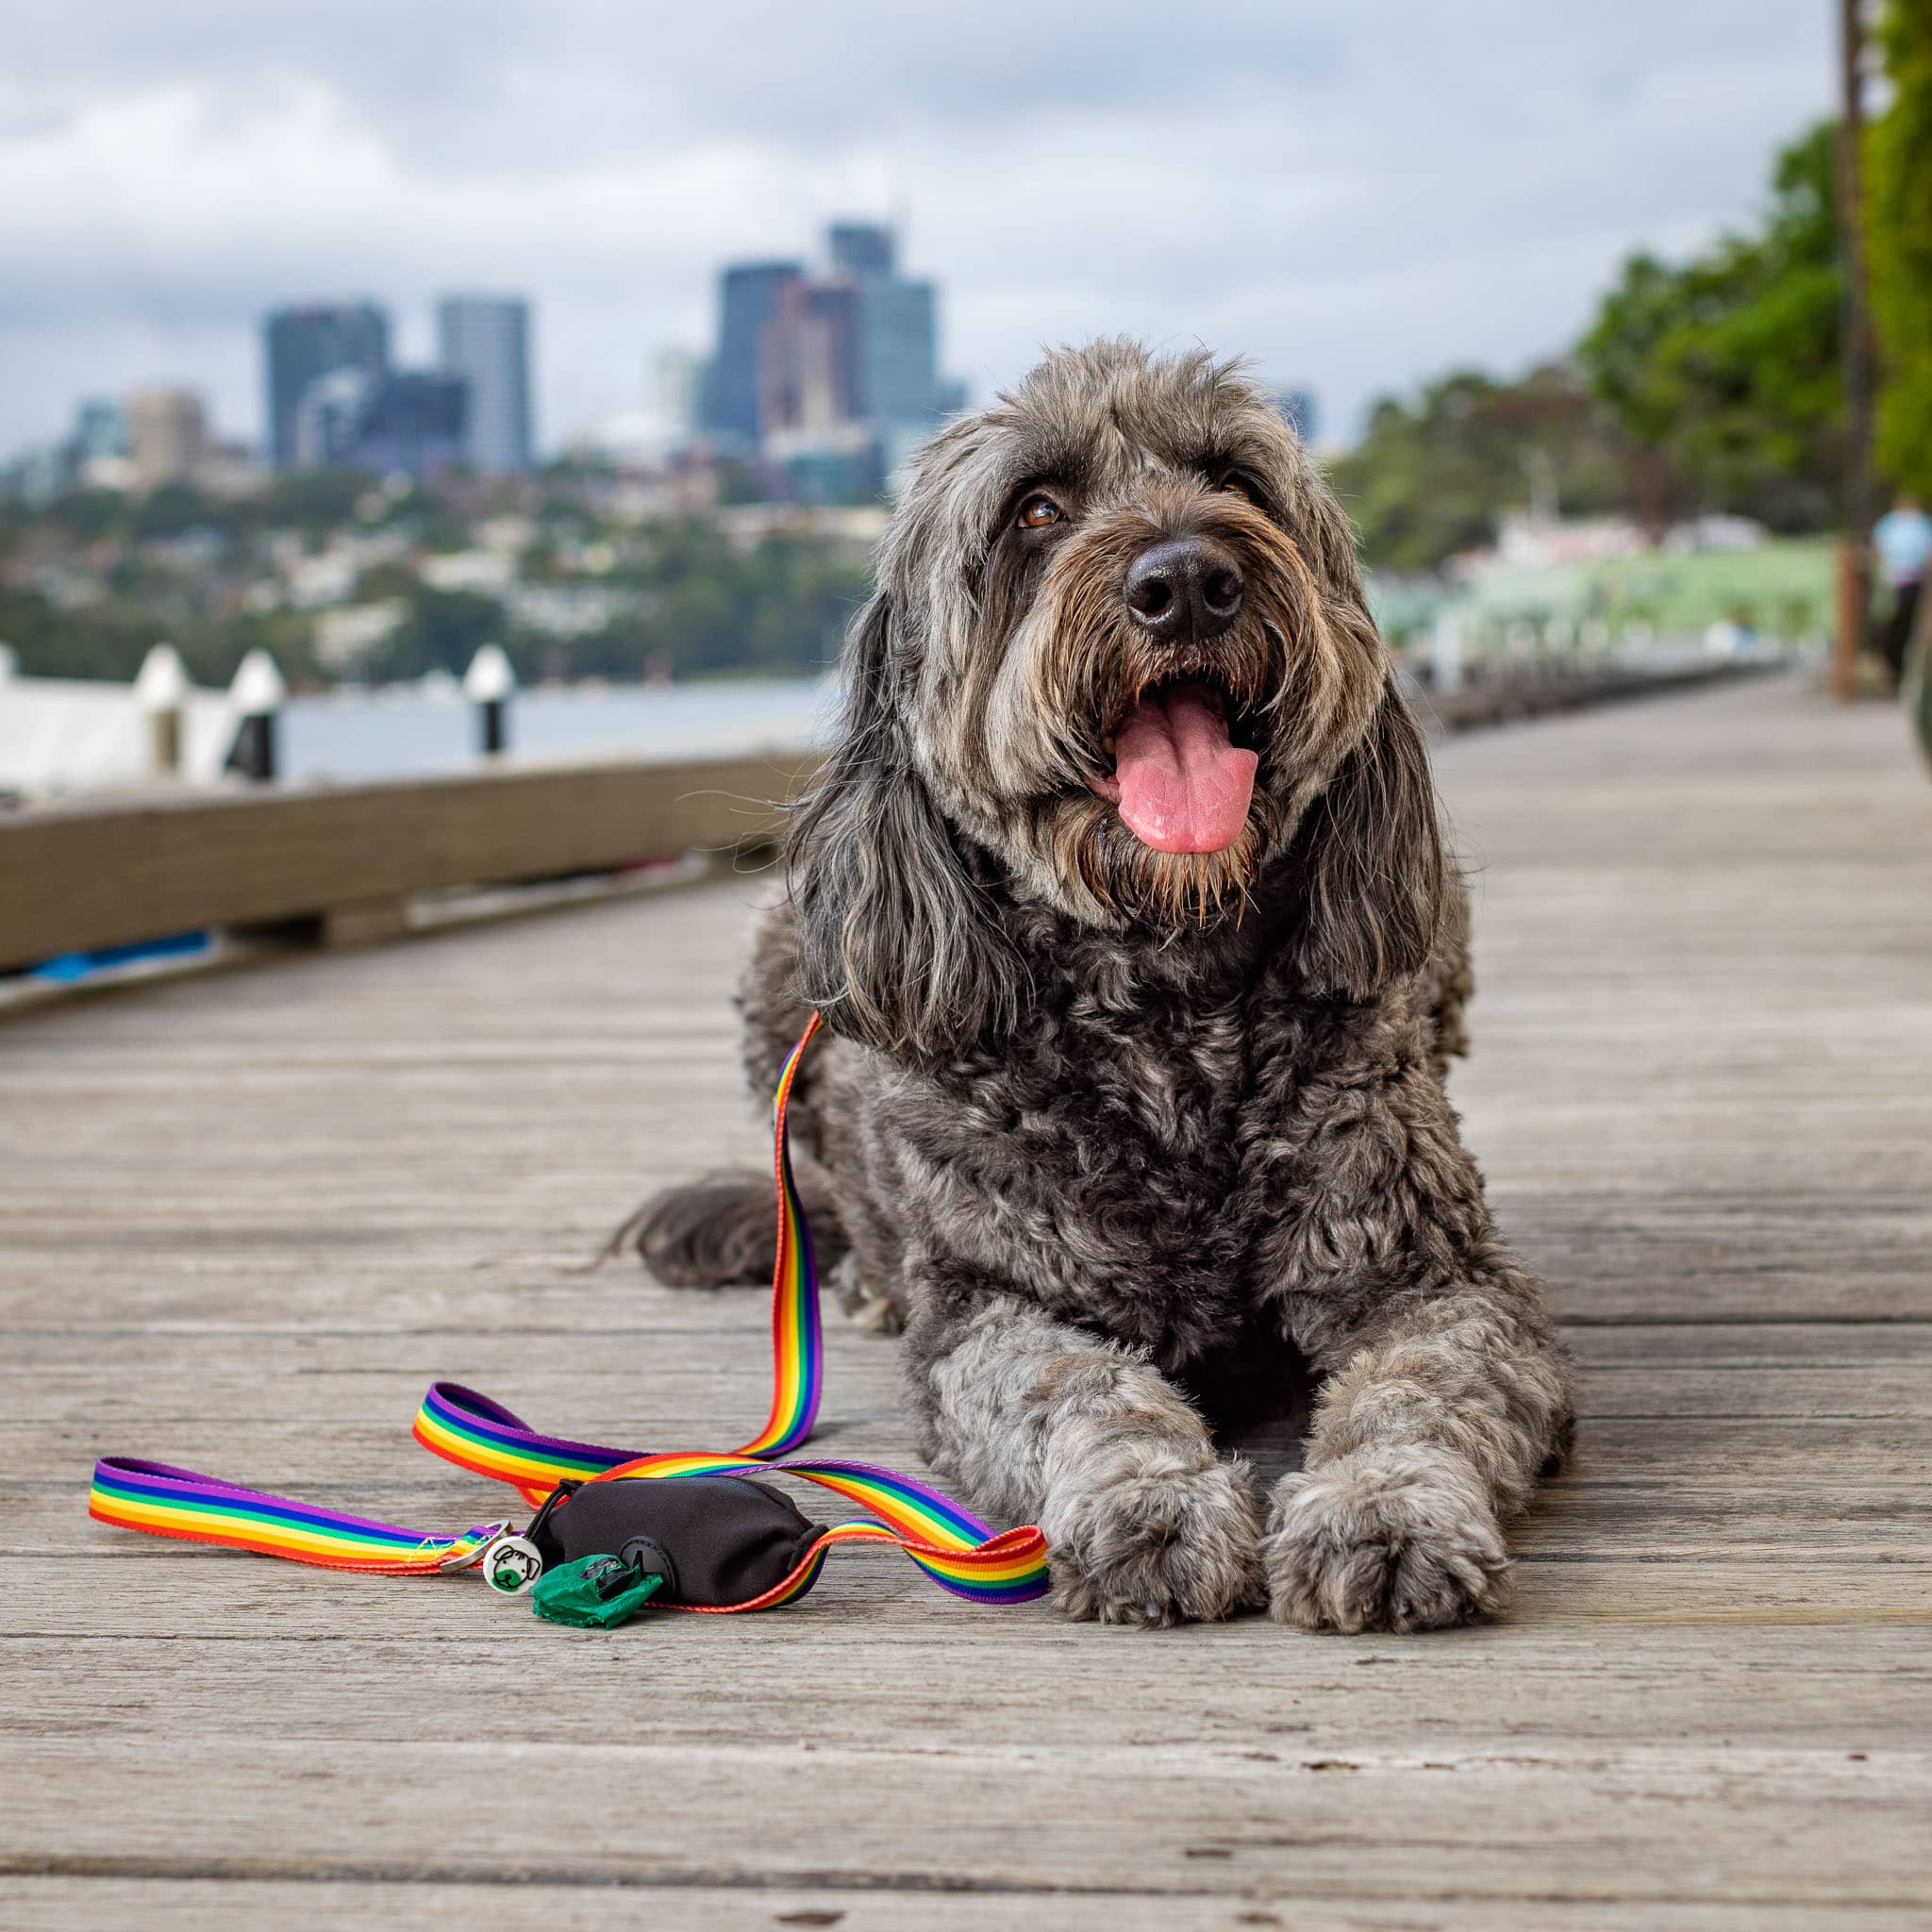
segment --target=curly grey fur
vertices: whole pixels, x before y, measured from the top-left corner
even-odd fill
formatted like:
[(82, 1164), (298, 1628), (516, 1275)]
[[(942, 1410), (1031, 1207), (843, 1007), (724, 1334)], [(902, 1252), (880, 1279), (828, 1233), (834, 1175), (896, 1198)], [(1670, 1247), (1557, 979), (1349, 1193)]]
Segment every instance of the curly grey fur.
[[(1281, 1622), (1336, 1631), (1425, 1628), (1493, 1613), (1507, 1597), (1506, 1523), (1569, 1442), (1569, 1373), (1531, 1274), (1501, 1244), (1441, 1082), (1468, 989), (1464, 895), (1444, 854), (1424, 748), (1367, 613), (1348, 525), (1291, 432), (1233, 367), (1198, 355), (1154, 362), (1129, 343), (1058, 352), (996, 406), (951, 424), (923, 454), (882, 551), (876, 593), (848, 642), (846, 728), (791, 829), (790, 898), (762, 922), (744, 985), (748, 1072), (762, 1093), (815, 1002), (830, 1028), (796, 1088), (795, 1141), (835, 1207), (853, 1299), (903, 1315), (908, 1396), (925, 1456), (989, 1515), (1039, 1521), (1052, 1541), (1058, 1599), (1072, 1615), (1158, 1624), (1224, 1615), (1264, 1597)], [(1238, 552), (1248, 589), (1241, 623), (1177, 670), (1215, 677), (1253, 707), (1260, 763), (1247, 828), (1225, 853), (1173, 858), (1140, 846), (1085, 781), (1112, 716), (1163, 669), (1118, 617), (1124, 563), (1147, 541), (1194, 530)], [(1271, 1349), (1287, 1392), (1307, 1363), (1326, 1376), (1299, 1471), (1257, 1500), (1245, 1466), (1217, 1457), (1214, 1430)], [(1014, 536), (1015, 498), (1048, 486), (1069, 509), (1050, 541)], [(1252, 502), (1216, 487), (1235, 464)]]

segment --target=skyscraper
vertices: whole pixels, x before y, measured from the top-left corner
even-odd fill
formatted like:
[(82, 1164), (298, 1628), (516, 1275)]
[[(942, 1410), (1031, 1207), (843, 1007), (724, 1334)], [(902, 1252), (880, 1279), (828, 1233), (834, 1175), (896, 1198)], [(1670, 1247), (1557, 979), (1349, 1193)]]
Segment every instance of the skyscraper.
[(939, 412), (939, 378), (937, 365), (937, 298), (932, 282), (893, 279), (866, 280), (858, 288), (858, 414), (881, 425), (911, 425), (930, 422)]
[(937, 295), (933, 283), (900, 278), (896, 264), (896, 237), (890, 225), (841, 221), (828, 227), (828, 250), (834, 279), (851, 288), (854, 297), (853, 415), (879, 425), (908, 425), (928, 423), (941, 412), (941, 387), (937, 365)]
[(318, 378), (342, 369), (358, 370), (376, 377), (386, 372), (389, 362), (389, 323), (385, 311), (373, 303), (303, 305), (271, 312), (264, 324), (267, 380), (267, 419), (270, 460), (277, 470), (296, 464), (296, 419), (304, 395)]
[(206, 459), (208, 443), (205, 410), (201, 397), (193, 391), (173, 389), (156, 389), (137, 391), (129, 397), (126, 408), (128, 444), (137, 487), (147, 491), (164, 484), (194, 482)]
[(760, 343), (758, 428), (762, 437), (786, 429), (824, 430), (856, 419), (858, 291), (844, 284), (799, 281), (783, 286)]
[(358, 369), (341, 369), (311, 383), (297, 412), (293, 461), (303, 468), (349, 467), (383, 475), (399, 473), (421, 478), (463, 459), (467, 446), (468, 384), (465, 377), (446, 371), (391, 371), (374, 375)]
[(529, 371), (530, 305), (523, 298), (459, 295), (442, 298), (436, 307), (441, 368), (467, 380), (469, 391), (465, 458), (479, 471), (495, 474), (516, 474), (530, 468), (533, 447)]
[(932, 434), (956, 391), (940, 381), (937, 350), (937, 289), (931, 281), (907, 279), (898, 273), (896, 237), (890, 225), (846, 220), (828, 226), (826, 273), (810, 276), (794, 261), (732, 264), (721, 273), (718, 343), (702, 383), (699, 428), (724, 447), (754, 447), (791, 471), (795, 486), (807, 490), (805, 468), (823, 462), (848, 492), (860, 474), (877, 479)]
[(884, 225), (852, 222), (840, 222), (830, 225), (827, 235), (829, 258), (834, 275), (857, 280), (891, 277), (895, 268), (895, 238), (892, 228)]
[(466, 377), (446, 370), (392, 370), (378, 380), (359, 427), (354, 460), (378, 474), (400, 472), (421, 477), (460, 460), (475, 444), (470, 421), (474, 406)]
[(730, 265), (721, 274), (719, 331), (716, 353), (707, 371), (701, 400), (701, 426), (712, 435), (748, 445), (758, 438), (763, 358), (767, 329), (778, 311), (784, 290), (803, 280), (803, 266), (796, 262), (763, 262)]

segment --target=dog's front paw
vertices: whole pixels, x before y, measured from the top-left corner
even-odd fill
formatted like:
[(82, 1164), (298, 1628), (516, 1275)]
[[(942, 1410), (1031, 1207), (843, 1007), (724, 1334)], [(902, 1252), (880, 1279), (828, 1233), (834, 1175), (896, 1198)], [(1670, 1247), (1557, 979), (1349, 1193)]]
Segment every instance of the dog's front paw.
[(1264, 1553), (1272, 1615), (1278, 1622), (1311, 1630), (1410, 1632), (1463, 1624), (1498, 1613), (1507, 1602), (1509, 1559), (1497, 1518), (1473, 1468), (1452, 1453), (1394, 1446), (1357, 1450), (1315, 1470), (1288, 1476), (1276, 1487)]
[(1258, 1608), (1266, 1597), (1259, 1557), (1261, 1522), (1246, 1466), (1215, 1464), (1194, 1471), (1177, 1469), (1131, 1467), (1079, 1491), (1051, 1514), (1050, 1555), (1055, 1601), (1073, 1619), (1158, 1626), (1224, 1618), (1240, 1608)]

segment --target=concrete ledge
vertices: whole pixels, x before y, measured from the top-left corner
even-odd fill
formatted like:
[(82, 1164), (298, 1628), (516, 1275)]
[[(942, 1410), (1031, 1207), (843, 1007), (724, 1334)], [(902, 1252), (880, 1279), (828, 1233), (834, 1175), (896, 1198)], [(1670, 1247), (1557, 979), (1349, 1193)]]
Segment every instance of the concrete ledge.
[(724, 852), (771, 841), (779, 808), (816, 766), (815, 754), (797, 751), (680, 764), (608, 762), (526, 767), (370, 785), (158, 796), (132, 801), (61, 804), (0, 817), (0, 969), (18, 968), (64, 952), (89, 950), (193, 930), (315, 921), (346, 940), (366, 939), (409, 897), (427, 891), (617, 872), (690, 851)]

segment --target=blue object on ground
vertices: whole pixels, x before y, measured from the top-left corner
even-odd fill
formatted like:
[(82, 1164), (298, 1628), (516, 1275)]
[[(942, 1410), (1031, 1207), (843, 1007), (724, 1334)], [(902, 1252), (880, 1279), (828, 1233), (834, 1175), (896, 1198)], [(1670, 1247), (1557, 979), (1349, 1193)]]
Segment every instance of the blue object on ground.
[(200, 954), (210, 947), (213, 936), (206, 929), (148, 941), (57, 956), (29, 969), (31, 975), (58, 984), (75, 984), (99, 972), (136, 962)]

